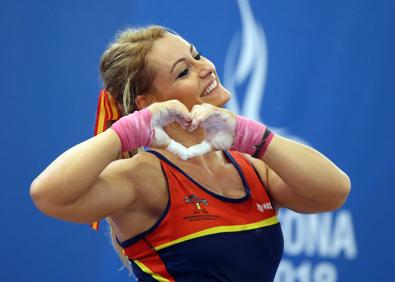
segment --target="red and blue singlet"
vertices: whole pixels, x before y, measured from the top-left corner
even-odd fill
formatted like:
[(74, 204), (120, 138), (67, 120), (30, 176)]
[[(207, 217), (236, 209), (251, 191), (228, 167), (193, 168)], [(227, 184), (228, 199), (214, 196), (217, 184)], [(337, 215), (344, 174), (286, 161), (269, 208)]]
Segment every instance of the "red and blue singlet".
[(169, 195), (167, 207), (156, 223), (148, 230), (130, 239), (120, 243), (125, 253), (129, 258), (138, 281), (174, 281), (178, 282), (193, 281), (273, 281), (278, 266), (283, 252), (283, 238), (281, 228), (273, 206), (262, 182), (252, 164), (239, 153), (231, 151), (223, 151), (229, 161), (234, 165), (240, 176), (245, 190), (245, 195), (237, 199), (229, 198), (215, 194), (198, 183), (182, 170), (158, 152), (154, 151), (148, 151), (158, 157), (167, 180)]

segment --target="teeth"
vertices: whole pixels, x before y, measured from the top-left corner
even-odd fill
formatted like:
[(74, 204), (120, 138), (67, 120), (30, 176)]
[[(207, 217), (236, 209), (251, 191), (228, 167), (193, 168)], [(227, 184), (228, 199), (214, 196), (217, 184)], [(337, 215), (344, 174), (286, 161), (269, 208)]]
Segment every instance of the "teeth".
[(210, 94), (213, 89), (217, 86), (217, 82), (215, 79), (208, 87), (205, 91), (202, 96), (206, 96)]

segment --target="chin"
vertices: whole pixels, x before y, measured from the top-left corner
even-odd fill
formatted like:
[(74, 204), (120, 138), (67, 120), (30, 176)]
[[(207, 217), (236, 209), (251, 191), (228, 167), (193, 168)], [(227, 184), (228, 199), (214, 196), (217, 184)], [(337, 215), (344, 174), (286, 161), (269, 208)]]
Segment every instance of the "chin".
[(231, 99), (231, 95), (229, 91), (226, 91), (226, 94), (222, 102), (218, 107), (224, 107), (225, 104)]
[(217, 107), (224, 107), (225, 104), (230, 100), (231, 96), (230, 92), (227, 89), (223, 88), (221, 92), (215, 100), (213, 100), (211, 104), (212, 104)]

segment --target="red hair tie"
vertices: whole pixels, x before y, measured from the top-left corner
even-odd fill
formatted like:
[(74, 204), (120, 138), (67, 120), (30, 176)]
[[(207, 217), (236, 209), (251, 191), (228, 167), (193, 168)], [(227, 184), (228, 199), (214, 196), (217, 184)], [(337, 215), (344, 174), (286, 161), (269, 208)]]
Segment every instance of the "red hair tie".
[[(102, 89), (99, 96), (96, 115), (96, 119), (94, 133), (95, 136), (105, 131), (112, 123), (116, 121), (120, 118), (120, 114), (115, 101), (113, 97), (104, 89)], [(99, 227), (99, 221), (91, 222), (91, 228), (98, 231)]]

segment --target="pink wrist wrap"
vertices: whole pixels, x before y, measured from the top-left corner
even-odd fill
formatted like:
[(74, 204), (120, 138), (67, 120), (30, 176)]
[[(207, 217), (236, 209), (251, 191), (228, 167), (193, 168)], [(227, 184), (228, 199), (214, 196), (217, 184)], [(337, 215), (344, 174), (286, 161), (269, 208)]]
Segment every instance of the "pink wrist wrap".
[(265, 125), (238, 115), (236, 118), (236, 126), (234, 143), (231, 149), (235, 150), (252, 155), (254, 157), (261, 158), (264, 154), (268, 146), (272, 140), (274, 135)]
[(111, 128), (115, 131), (120, 139), (121, 143), (121, 152), (124, 152), (144, 146), (147, 146), (151, 144), (154, 136), (154, 131), (151, 126), (151, 122), (152, 114), (146, 107), (145, 109), (138, 111), (133, 112), (133, 113), (123, 117), (113, 124)]

